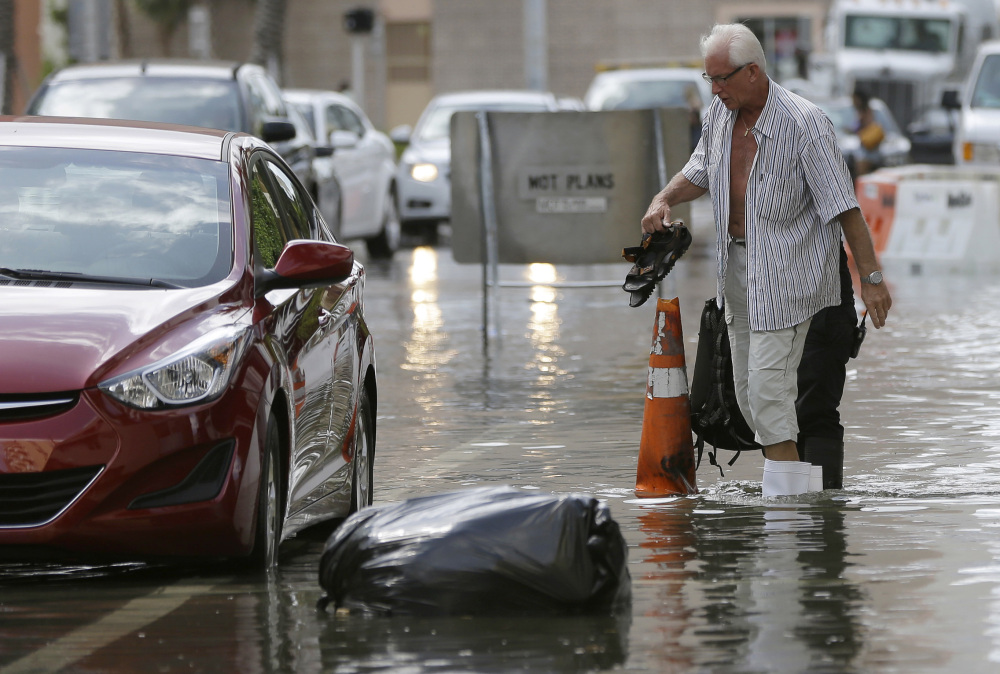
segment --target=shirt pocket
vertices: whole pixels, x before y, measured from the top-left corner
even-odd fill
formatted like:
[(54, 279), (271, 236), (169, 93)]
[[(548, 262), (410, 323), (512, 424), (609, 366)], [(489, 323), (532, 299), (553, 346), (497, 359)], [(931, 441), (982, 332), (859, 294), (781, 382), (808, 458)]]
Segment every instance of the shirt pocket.
[(758, 216), (767, 222), (776, 223), (787, 221), (795, 218), (804, 208), (805, 191), (802, 178), (791, 176), (785, 176), (773, 173), (763, 172), (759, 174), (757, 189), (755, 191), (754, 200)]

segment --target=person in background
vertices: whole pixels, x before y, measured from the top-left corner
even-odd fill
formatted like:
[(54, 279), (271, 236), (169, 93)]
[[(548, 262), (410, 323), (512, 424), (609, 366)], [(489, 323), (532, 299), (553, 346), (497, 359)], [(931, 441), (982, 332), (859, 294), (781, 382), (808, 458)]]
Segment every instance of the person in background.
[(815, 466), (822, 466), (823, 489), (843, 489), (844, 431), (839, 410), (846, 382), (847, 364), (851, 357), (856, 338), (857, 318), (853, 288), (846, 252), (841, 244), (839, 255), (841, 303), (823, 309), (813, 316), (806, 338), (797, 376), (796, 416), (799, 428), (797, 446), (801, 460)]
[(874, 113), (870, 105), (870, 95), (862, 89), (855, 89), (852, 99), (856, 114), (856, 123), (853, 132), (857, 134), (859, 139), (858, 149), (854, 153), (853, 160), (855, 177), (868, 174), (881, 164), (881, 155), (879, 148), (884, 138), (884, 131), (875, 118)]
[(696, 85), (690, 83), (685, 90), (685, 100), (688, 107), (689, 115), (690, 141), (690, 148), (692, 152), (696, 148), (701, 136), (702, 130), (702, 107), (701, 96)]

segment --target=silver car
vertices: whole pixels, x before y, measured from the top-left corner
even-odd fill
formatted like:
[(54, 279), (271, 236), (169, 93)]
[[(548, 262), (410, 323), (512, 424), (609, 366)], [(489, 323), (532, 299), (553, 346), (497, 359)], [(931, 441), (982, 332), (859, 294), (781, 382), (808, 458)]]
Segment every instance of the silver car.
[(589, 110), (640, 109), (662, 107), (683, 107), (696, 108), (700, 111), (707, 109), (713, 98), (710, 85), (702, 79), (702, 70), (693, 68), (638, 68), (599, 72), (593, 79), (584, 97), (584, 102)]
[[(910, 163), (911, 142), (901, 131), (891, 112), (881, 99), (871, 98), (869, 104), (874, 114), (875, 119), (882, 128), (885, 135), (878, 149), (880, 159), (877, 166), (897, 166)], [(860, 147), (860, 140), (854, 130), (857, 124), (857, 112), (850, 97), (814, 101), (830, 118), (835, 128), (840, 148), (853, 172), (852, 159)]]
[[(343, 240), (360, 238), (366, 241), (369, 254), (374, 258), (391, 258), (400, 245), (400, 224), (396, 206), (395, 170), (396, 166), (394, 145), (387, 135), (377, 130), (359, 106), (350, 97), (331, 91), (295, 89), (282, 91), (287, 103), (306, 119), (319, 146), (315, 166), (321, 184), (328, 182), (339, 183), (342, 194), (339, 201), (319, 199), (320, 204), (334, 204), (340, 209), (339, 213), (322, 212), (328, 222), (340, 222), (339, 230), (334, 233)], [(334, 176), (336, 181), (322, 180)]]
[(473, 91), (439, 95), (430, 101), (412, 131), (407, 127), (398, 127), (390, 134), (395, 142), (410, 144), (401, 157), (397, 171), (397, 184), (400, 219), (405, 232), (419, 234), (429, 243), (437, 242), (438, 224), (449, 220), (451, 209), (450, 180), (450, 120), (455, 111), (480, 111), (544, 112), (563, 109), (557, 97), (550, 93), (536, 91), (495, 90), (491, 91)]

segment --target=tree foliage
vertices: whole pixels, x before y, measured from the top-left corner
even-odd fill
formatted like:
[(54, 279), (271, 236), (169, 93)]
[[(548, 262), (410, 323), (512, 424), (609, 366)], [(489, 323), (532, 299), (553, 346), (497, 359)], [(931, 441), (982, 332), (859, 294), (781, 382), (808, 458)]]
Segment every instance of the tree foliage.
[(187, 20), (188, 13), (194, 0), (133, 0), (138, 9), (157, 24), (162, 53), (169, 56), (171, 52), (171, 45), (174, 35), (179, 27)]

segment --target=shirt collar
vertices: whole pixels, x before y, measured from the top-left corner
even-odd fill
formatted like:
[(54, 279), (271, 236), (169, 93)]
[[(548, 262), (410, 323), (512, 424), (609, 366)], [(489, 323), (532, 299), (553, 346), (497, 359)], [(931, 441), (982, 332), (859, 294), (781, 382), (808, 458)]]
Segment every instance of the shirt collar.
[[(753, 129), (766, 137), (772, 137), (776, 134), (775, 125), (776, 91), (779, 87), (774, 81), (769, 79), (768, 96), (767, 100)], [(728, 127), (730, 134), (734, 128), (740, 110), (727, 110), (728, 114)], [(721, 101), (716, 97), (716, 99), (721, 105)]]
[(775, 127), (776, 123), (776, 108), (778, 107), (777, 98), (781, 95), (779, 92), (780, 86), (773, 81), (769, 79), (768, 84), (768, 98), (755, 125), (755, 129), (760, 133), (766, 137), (775, 137), (777, 130)]

